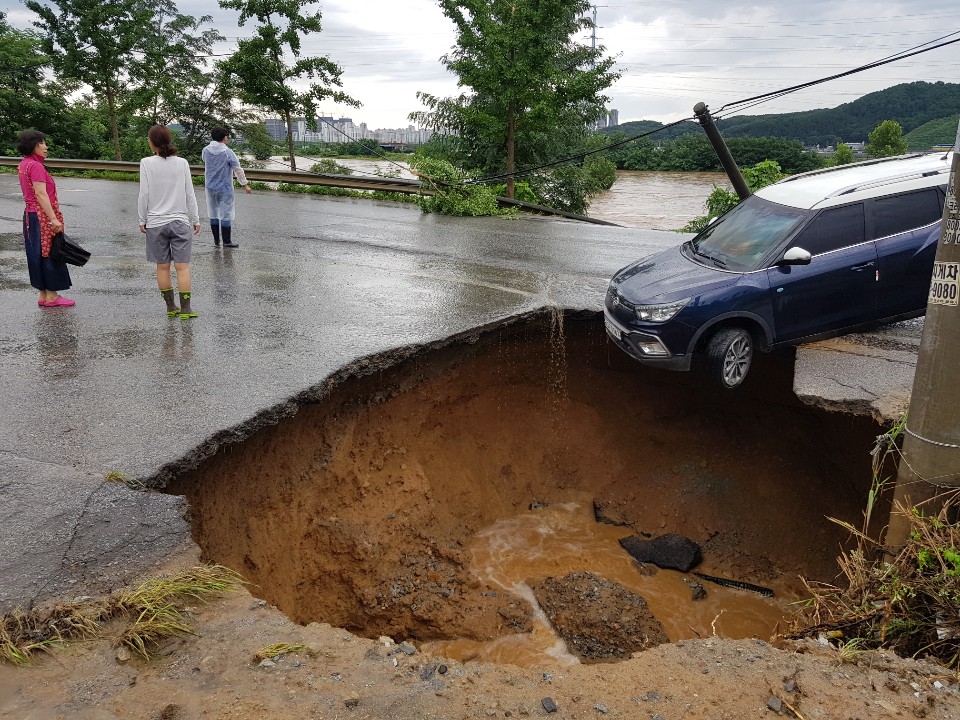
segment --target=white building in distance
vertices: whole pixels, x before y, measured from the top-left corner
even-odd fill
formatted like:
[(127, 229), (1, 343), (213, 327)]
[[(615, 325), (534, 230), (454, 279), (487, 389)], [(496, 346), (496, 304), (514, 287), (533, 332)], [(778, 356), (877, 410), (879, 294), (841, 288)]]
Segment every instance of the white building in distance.
[[(294, 142), (307, 142), (340, 143), (370, 139), (382, 144), (399, 145), (418, 145), (427, 142), (433, 134), (430, 130), (419, 129), (411, 125), (406, 128), (370, 130), (365, 123), (355, 124), (351, 118), (326, 116), (317, 116), (317, 131), (310, 130), (305, 118), (298, 118), (293, 121), (292, 133)], [(286, 141), (287, 131), (285, 122), (279, 118), (269, 118), (264, 121), (269, 136), (276, 141)]]

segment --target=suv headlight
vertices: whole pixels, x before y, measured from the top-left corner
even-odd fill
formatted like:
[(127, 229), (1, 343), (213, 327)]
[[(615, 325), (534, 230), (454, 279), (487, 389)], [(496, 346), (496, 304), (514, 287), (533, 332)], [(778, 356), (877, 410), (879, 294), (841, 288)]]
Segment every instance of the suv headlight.
[(665, 304), (651, 305), (639, 305), (635, 306), (635, 314), (638, 320), (648, 322), (653, 322), (658, 323), (665, 322), (671, 319), (689, 302), (689, 298), (683, 300)]

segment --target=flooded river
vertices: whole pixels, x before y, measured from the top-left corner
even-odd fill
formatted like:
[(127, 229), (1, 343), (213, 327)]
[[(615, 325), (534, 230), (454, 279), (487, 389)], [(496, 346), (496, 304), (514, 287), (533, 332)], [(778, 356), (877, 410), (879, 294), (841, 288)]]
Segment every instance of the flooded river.
[[(692, 172), (618, 171), (616, 181), (611, 189), (591, 199), (588, 211), (589, 216), (609, 221), (628, 227), (663, 230), (677, 230), (694, 218), (705, 213), (704, 203), (715, 185), (733, 189), (724, 173)], [(397, 173), (401, 178), (414, 178), (406, 163), (352, 159), (336, 159), (337, 162), (350, 168), (357, 176), (373, 176)], [(266, 163), (266, 169), (289, 170), (289, 163), (277, 156)], [(297, 169), (309, 169), (318, 159), (297, 156)]]
[(618, 171), (616, 181), (610, 190), (591, 199), (588, 212), (590, 216), (617, 223), (624, 226), (660, 230), (677, 230), (695, 217), (705, 214), (704, 203), (715, 185), (732, 189), (726, 175), (721, 173), (691, 172)]

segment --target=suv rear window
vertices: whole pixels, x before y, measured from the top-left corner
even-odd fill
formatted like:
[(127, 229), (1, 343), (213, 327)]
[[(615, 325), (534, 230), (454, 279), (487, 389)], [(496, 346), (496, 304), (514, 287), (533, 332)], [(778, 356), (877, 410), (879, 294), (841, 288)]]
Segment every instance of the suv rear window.
[(881, 238), (911, 230), (931, 224), (941, 219), (942, 209), (938, 190), (934, 187), (929, 189), (892, 196), (874, 198), (873, 203), (873, 238)]
[(791, 242), (791, 246), (800, 247), (815, 255), (865, 242), (864, 217), (864, 210), (862, 202), (850, 205), (824, 210)]

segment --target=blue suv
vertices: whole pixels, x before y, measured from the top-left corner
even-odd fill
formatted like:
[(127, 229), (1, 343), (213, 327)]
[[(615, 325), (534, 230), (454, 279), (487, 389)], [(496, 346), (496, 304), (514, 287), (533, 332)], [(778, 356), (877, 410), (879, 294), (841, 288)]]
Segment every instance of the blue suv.
[(917, 154), (864, 162), (792, 176), (760, 190), (711, 223), (690, 241), (627, 265), (612, 277), (605, 299), (606, 332), (621, 349), (645, 364), (675, 370), (689, 370), (694, 356), (702, 356), (711, 379), (723, 389), (737, 388), (747, 375), (754, 352), (825, 338), (883, 323), (919, 316), (925, 312), (951, 161), (951, 154)]

